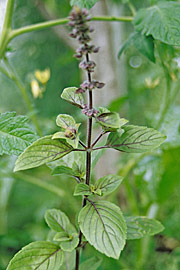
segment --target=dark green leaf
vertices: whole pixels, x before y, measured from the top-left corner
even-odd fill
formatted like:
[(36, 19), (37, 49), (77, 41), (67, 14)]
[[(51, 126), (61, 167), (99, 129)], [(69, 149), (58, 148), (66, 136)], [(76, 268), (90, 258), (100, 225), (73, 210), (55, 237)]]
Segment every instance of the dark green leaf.
[(127, 239), (139, 239), (146, 236), (151, 236), (157, 234), (162, 231), (164, 230), (164, 228), (162, 224), (158, 221), (154, 219), (147, 218), (147, 217), (136, 216), (134, 217), (126, 217), (127, 229)]
[(9, 112), (5, 113), (1, 113), (0, 116), (0, 155), (4, 154), (13, 155), (11, 154), (18, 155), (35, 140), (37, 139), (37, 135), (33, 132), (32, 128), (27, 124), (28, 119), (24, 116), (16, 116), (16, 112)]
[(67, 143), (64, 139), (58, 140), (53, 140), (51, 134), (50, 136), (46, 136), (36, 141), (27, 148), (25, 150), (18, 158), (15, 165), (14, 171), (16, 171), (28, 169), (32, 168), (37, 167), (44, 164), (61, 158), (69, 153), (73, 150), (72, 146)]
[(80, 211), (78, 219), (80, 226), (81, 230), (88, 242), (92, 245), (99, 251), (105, 254), (109, 257), (118, 259), (121, 251), (124, 247), (126, 239), (126, 223), (122, 214), (120, 208), (113, 204), (106, 201), (101, 201), (93, 203), (89, 203)]
[(155, 62), (154, 49), (154, 41), (151, 35), (147, 37), (138, 32), (134, 32), (136, 33), (132, 33), (127, 40), (123, 45), (120, 50), (118, 54), (118, 57), (119, 59), (123, 52), (123, 51), (127, 49), (131, 46), (133, 46), (142, 54), (147, 57), (150, 61)]
[(16, 254), (10, 262), (6, 270), (53, 270), (59, 270), (63, 262), (63, 252), (58, 245), (55, 244), (50, 242), (42, 241), (38, 241), (30, 244), (26, 246)]
[(139, 126), (127, 125), (121, 128), (125, 131), (124, 132), (123, 134), (122, 131), (112, 132), (109, 136), (106, 144), (107, 148), (113, 148), (120, 151), (132, 153), (141, 153), (146, 152), (158, 147), (159, 145), (163, 143), (166, 138), (166, 136), (155, 130), (154, 129), (141, 126)]
[(77, 152), (72, 152), (61, 159), (47, 165), (53, 170), (51, 174), (56, 175), (64, 173), (66, 174), (65, 171), (66, 169), (67, 174), (73, 176), (83, 179), (83, 178), (85, 174), (85, 160), (86, 152), (76, 151)]
[(147, 36), (152, 35), (154, 39), (156, 39), (170, 45), (180, 45), (180, 26), (179, 28), (180, 22), (180, 4), (171, 1), (169, 2), (160, 2), (155, 5), (151, 7), (139, 10), (136, 15), (133, 22), (136, 30)]
[(102, 259), (96, 257), (92, 257), (94, 258), (91, 258), (87, 260), (80, 264), (80, 270), (88, 270), (86, 269), (91, 270), (97, 270), (100, 265), (101, 265), (102, 261)]
[(81, 8), (85, 8), (89, 9), (93, 7), (96, 2), (98, 2), (98, 0), (71, 0), (71, 6), (77, 6)]
[(180, 147), (176, 147), (178, 148), (169, 148), (163, 152), (163, 154), (161, 157), (161, 165), (163, 169), (160, 180), (157, 184), (157, 200), (159, 204), (163, 204), (166, 200), (169, 201), (171, 197), (175, 190), (179, 189), (180, 179), (179, 159), (180, 155)]
[(85, 195), (92, 195), (92, 191), (91, 193), (89, 186), (83, 183), (78, 183), (80, 184), (76, 185), (74, 193), (74, 196)]
[(108, 107), (109, 110), (112, 111), (119, 111), (124, 104), (128, 101), (128, 96), (123, 96), (119, 98), (114, 98), (116, 99), (112, 100)]
[(71, 176), (75, 176), (74, 173), (74, 172), (70, 167), (64, 166), (57, 166), (57, 168), (56, 166), (54, 170), (53, 168), (52, 175), (58, 175), (65, 174)]
[(74, 105), (80, 108), (83, 108), (84, 102), (84, 100), (82, 94), (78, 93), (77, 95), (76, 92), (77, 88), (75, 87), (64, 88), (62, 95), (61, 93), (61, 98), (65, 99), (65, 100)]
[(95, 189), (100, 189), (102, 194), (103, 195), (101, 196), (106, 195), (114, 191), (121, 183), (123, 179), (123, 177), (116, 175), (107, 175), (97, 180), (97, 182), (95, 182)]

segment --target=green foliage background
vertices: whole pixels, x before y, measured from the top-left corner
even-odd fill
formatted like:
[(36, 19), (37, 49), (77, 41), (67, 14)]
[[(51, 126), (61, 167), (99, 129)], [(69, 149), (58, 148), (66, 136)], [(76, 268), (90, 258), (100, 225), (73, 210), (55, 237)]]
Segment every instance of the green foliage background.
[[(99, 254), (103, 261), (100, 270), (117, 269), (176, 270), (180, 269), (180, 236), (179, 232), (180, 216), (180, 171), (179, 167), (180, 145), (180, 107), (179, 90), (176, 86), (180, 79), (180, 71), (176, 62), (171, 60), (178, 57), (180, 48), (174, 48), (156, 41), (155, 46), (156, 65), (141, 55), (137, 49), (132, 46), (129, 50), (125, 51), (125, 65), (127, 76), (127, 91), (123, 96), (120, 92), (118, 98), (108, 106), (128, 119), (132, 124), (145, 125), (151, 127), (155, 127), (161, 114), (163, 103), (166, 97), (167, 76), (175, 78), (171, 85), (172, 94), (176, 91), (176, 96), (164, 114), (163, 123), (157, 128), (168, 137), (166, 142), (160, 150), (154, 154), (135, 156), (131, 154), (120, 155), (117, 162), (117, 172), (125, 176), (120, 190), (115, 192), (109, 197), (110, 201), (118, 203), (126, 215), (148, 215), (150, 210), (156, 212), (156, 218), (160, 220), (165, 227), (164, 231), (155, 237), (129, 241), (118, 262)], [(43, 217), (46, 210), (50, 208), (59, 208), (68, 214), (71, 220), (77, 222), (77, 214), (81, 207), (81, 199), (72, 196), (75, 186), (71, 179), (64, 176), (58, 177), (50, 175), (50, 169), (44, 166), (27, 172), (25, 176), (17, 173), (16, 178), (12, 173), (16, 158), (3, 155), (0, 160), (0, 270), (4, 270), (11, 257), (23, 246), (34, 240), (45, 240), (48, 230)], [(59, 98), (63, 88), (70, 86), (78, 86), (80, 82), (80, 75), (77, 61), (72, 57), (74, 52), (63, 43), (56, 35), (52, 29), (29, 33), (15, 39), (11, 42), (12, 50), (9, 54), (9, 58), (17, 73), (25, 83), (31, 97), (33, 99), (30, 89), (30, 77), (36, 69), (42, 70), (49, 67), (51, 71), (51, 77), (42, 99), (33, 100), (38, 114), (39, 121), (44, 134), (46, 135), (56, 131), (55, 118), (60, 113), (71, 113), (78, 123), (82, 118), (78, 111)], [(4, 75), (0, 74), (0, 112), (15, 111), (19, 114), (27, 115), (27, 109), (18, 90), (12, 81), (8, 80)], [(39, 11), (36, 1), (17, 0), (13, 21), (15, 27), (22, 26), (43, 21), (45, 20)], [(70, 10), (69, 0), (45, 0), (46, 7), (57, 17), (66, 17)], [(63, 192), (60, 197), (28, 182), (29, 175), (55, 185)], [(136, 8), (145, 7), (161, 1), (134, 1)], [(97, 253), (92, 247), (88, 247), (83, 254), (82, 260), (89, 258), (89, 254)], [(132, 26), (126, 24), (125, 29), (124, 41), (127, 39), (132, 30)], [(163, 67), (163, 60), (168, 64), (169, 76), (165, 71)], [(115, 5), (119, 8), (122, 1), (107, 1)], [(129, 10), (124, 3), (124, 12), (129, 16)], [(159, 84), (154, 87), (153, 82), (159, 78)], [(152, 82), (150, 86), (145, 82), (148, 77)], [(121, 59), (118, 64), (122, 64)]]

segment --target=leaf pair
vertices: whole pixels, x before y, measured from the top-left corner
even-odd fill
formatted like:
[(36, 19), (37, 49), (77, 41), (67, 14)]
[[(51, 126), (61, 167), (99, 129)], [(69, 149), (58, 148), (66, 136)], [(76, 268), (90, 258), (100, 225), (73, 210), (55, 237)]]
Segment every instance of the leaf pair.
[(63, 251), (67, 251), (70, 252), (76, 248), (79, 242), (79, 239), (78, 234), (76, 230), (72, 224), (70, 223), (69, 219), (62, 211), (55, 209), (50, 209), (52, 210), (48, 210), (45, 215), (45, 219), (49, 227), (56, 232), (57, 232), (54, 238), (55, 241), (59, 241), (60, 242), (60, 246)]
[(95, 194), (102, 196), (107, 195), (114, 191), (121, 183), (123, 179), (123, 177), (116, 175), (107, 175), (97, 180), (94, 185), (89, 186), (83, 183), (78, 184), (75, 189), (74, 196), (83, 195), (87, 195), (87, 196)]
[[(106, 145), (101, 148), (112, 148), (121, 151), (131, 153), (141, 153), (149, 151), (154, 149), (158, 147), (165, 140), (166, 136), (155, 130), (151, 128), (130, 125), (126, 125), (121, 128), (121, 130), (115, 132), (111, 132), (108, 138)], [(73, 151), (75, 149), (63, 139), (53, 140), (51, 136), (45, 136), (35, 142), (26, 149), (19, 157), (16, 163), (14, 171), (23, 170), (39, 166), (59, 159)]]
[(80, 228), (86, 238), (90, 244), (94, 246), (97, 250), (109, 257), (117, 259), (119, 258), (121, 250), (123, 249), (127, 239), (139, 239), (145, 236), (151, 236), (160, 232), (164, 229), (164, 228), (160, 222), (156, 220), (143, 217), (128, 217), (124, 218), (119, 207), (113, 204), (106, 201), (102, 201), (94, 202), (90, 201), (80, 212), (78, 219), (80, 226)]

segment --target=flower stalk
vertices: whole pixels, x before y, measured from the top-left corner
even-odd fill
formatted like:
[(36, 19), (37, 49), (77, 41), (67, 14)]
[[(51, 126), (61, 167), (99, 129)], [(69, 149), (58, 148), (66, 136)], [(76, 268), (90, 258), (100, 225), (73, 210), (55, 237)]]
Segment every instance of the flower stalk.
[[(90, 186), (91, 174), (91, 162), (92, 146), (93, 148), (92, 141), (92, 131), (93, 117), (99, 112), (93, 108), (93, 90), (96, 88), (100, 88), (104, 87), (104, 83), (98, 81), (92, 80), (92, 74), (96, 66), (96, 63), (90, 59), (90, 53), (98, 53), (99, 49), (100, 48), (88, 43), (91, 41), (90, 34), (95, 30), (86, 23), (91, 20), (91, 18), (86, 9), (81, 10), (76, 6), (72, 11), (69, 18), (69, 25), (72, 29), (70, 36), (77, 39), (80, 43), (80, 47), (76, 51), (75, 57), (81, 61), (78, 67), (86, 71), (87, 75), (87, 80), (83, 82), (77, 90), (77, 94), (79, 93), (83, 93), (87, 92), (88, 102), (82, 109), (82, 113), (87, 116), (87, 135), (86, 158), (86, 179), (85, 183)], [(78, 270), (79, 268), (79, 264), (80, 256), (79, 249), (82, 243), (82, 233), (79, 229), (79, 244), (76, 250), (76, 260), (75, 269)], [(85, 195), (82, 204), (83, 208), (86, 204), (87, 197)]]

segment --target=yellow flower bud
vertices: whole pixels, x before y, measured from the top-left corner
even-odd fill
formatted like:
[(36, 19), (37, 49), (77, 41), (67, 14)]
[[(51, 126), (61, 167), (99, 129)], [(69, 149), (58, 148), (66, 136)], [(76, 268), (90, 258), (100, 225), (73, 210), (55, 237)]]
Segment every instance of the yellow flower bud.
[(34, 98), (42, 97), (42, 93), (38, 82), (36, 80), (32, 80), (31, 83), (31, 90)]
[(41, 84), (46, 84), (50, 78), (50, 69), (45, 69), (44, 71), (36, 70), (35, 72), (35, 76), (39, 82), (43, 83)]
[(159, 77), (158, 79), (157, 77), (153, 82), (152, 79), (150, 77), (146, 77), (148, 78), (145, 78), (145, 83), (147, 87), (147, 88), (152, 89), (153, 89), (157, 86), (159, 85), (160, 81)]

